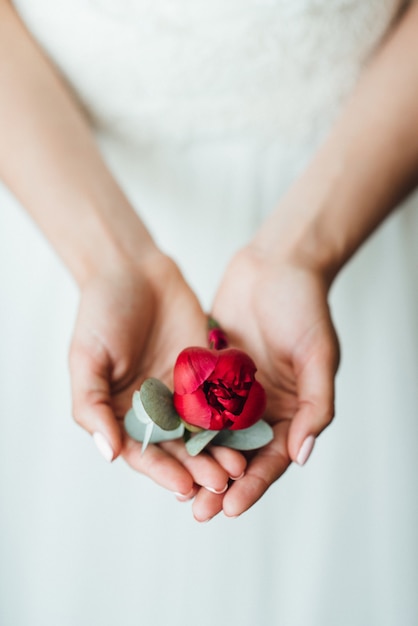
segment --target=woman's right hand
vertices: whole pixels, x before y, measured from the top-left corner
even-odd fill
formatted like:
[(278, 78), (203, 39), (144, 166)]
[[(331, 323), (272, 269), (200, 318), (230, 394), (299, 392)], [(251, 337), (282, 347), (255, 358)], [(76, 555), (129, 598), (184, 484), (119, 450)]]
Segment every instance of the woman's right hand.
[(199, 491), (204, 491), (194, 504), (194, 516), (202, 522), (218, 513), (222, 507), (222, 498), (212, 492), (224, 492), (230, 478), (238, 477), (244, 472), (246, 462), (242, 454), (232, 450), (217, 449), (192, 457), (188, 455), (182, 439), (149, 446), (141, 457), (141, 444), (133, 440), (124, 433), (122, 419), (131, 405), (133, 391), (138, 389), (145, 378), (153, 376), (172, 386), (172, 369), (178, 353), (185, 347), (192, 345), (206, 345), (207, 317), (174, 262), (158, 251), (136, 264), (131, 262), (90, 278), (82, 285), (79, 311), (70, 352), (70, 363), (74, 416), (77, 422), (91, 434), (103, 455), (110, 461), (120, 455), (136, 470), (146, 474), (160, 485), (177, 494), (180, 500), (192, 499)]
[(92, 435), (109, 461), (121, 454), (132, 466), (183, 497), (194, 496), (202, 485), (206, 487), (194, 505), (195, 517), (205, 520), (220, 510), (219, 497), (209, 491), (225, 489), (229, 476), (240, 476), (245, 466), (244, 457), (236, 452), (215, 449), (193, 460), (180, 441), (151, 446), (141, 458), (141, 446), (124, 435), (121, 419), (131, 405), (132, 393), (146, 377), (155, 376), (171, 384), (171, 371), (178, 353), (191, 344), (206, 345), (206, 317), (175, 264), (157, 250), (151, 236), (126, 197), (99, 152), (85, 110), (74, 97), (75, 89), (69, 89), (64, 78), (53, 65), (27, 30), (11, 2), (0, 0), (0, 119), (2, 127), (0, 146), (0, 177), (31, 215), (64, 262), (80, 287), (80, 307), (72, 344), (70, 357), (74, 414), (77, 421)]

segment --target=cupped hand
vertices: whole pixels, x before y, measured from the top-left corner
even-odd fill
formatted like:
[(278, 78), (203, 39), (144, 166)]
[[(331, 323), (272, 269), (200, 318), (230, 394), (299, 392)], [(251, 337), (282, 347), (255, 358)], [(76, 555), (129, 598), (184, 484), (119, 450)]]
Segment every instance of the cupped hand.
[(334, 413), (334, 380), (339, 360), (339, 348), (327, 301), (328, 285), (320, 274), (302, 264), (286, 260), (274, 263), (249, 246), (238, 253), (230, 263), (214, 302), (213, 315), (228, 334), (231, 344), (244, 350), (254, 359), (258, 369), (257, 378), (264, 385), (267, 395), (266, 417), (274, 429), (274, 438), (272, 442), (252, 455), (244, 477), (232, 485), (223, 498), (223, 511), (229, 516), (239, 515), (255, 503), (275, 480), (281, 476), (293, 460), (303, 466), (312, 450), (315, 439), (332, 420)]
[(216, 496), (208, 507), (204, 496), (200, 498), (205, 504), (194, 509), (196, 518), (203, 520), (216, 514), (222, 507), (214, 492), (223, 492), (231, 477), (239, 476), (244, 471), (246, 460), (240, 453), (230, 450), (207, 452), (195, 458), (189, 456), (182, 441), (178, 440), (149, 446), (141, 457), (141, 443), (134, 441), (124, 433), (122, 419), (131, 405), (133, 391), (139, 388), (145, 378), (152, 376), (161, 379), (172, 388), (172, 369), (178, 353), (186, 346), (206, 344), (207, 317), (175, 264), (164, 255), (157, 253), (145, 262), (122, 264), (87, 281), (81, 290), (80, 306), (70, 351), (70, 369), (72, 385), (73, 411), (76, 421), (91, 434), (103, 455), (110, 461), (121, 455), (135, 469), (146, 474), (159, 484), (177, 494), (180, 501), (195, 497), (202, 485), (206, 494)]

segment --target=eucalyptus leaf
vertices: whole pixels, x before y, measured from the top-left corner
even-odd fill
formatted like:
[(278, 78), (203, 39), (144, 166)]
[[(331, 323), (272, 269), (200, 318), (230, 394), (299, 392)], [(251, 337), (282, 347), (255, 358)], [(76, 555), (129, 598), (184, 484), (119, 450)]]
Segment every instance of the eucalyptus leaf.
[(144, 409), (153, 422), (162, 429), (168, 431), (174, 430), (178, 428), (180, 424), (180, 419), (173, 405), (173, 395), (169, 388), (159, 380), (154, 378), (149, 378), (144, 381), (140, 389), (139, 395)]
[(141, 450), (141, 456), (144, 454), (150, 442), (152, 434), (156, 425), (151, 419), (150, 421), (147, 425), (146, 424), (144, 437)]
[(186, 448), (188, 452), (191, 456), (195, 456), (201, 452), (204, 448), (207, 445), (217, 436), (220, 431), (208, 430), (204, 430), (192, 436), (186, 443)]
[[(147, 426), (148, 425), (138, 419), (134, 410), (130, 409), (125, 416), (124, 423), (125, 429), (129, 436), (133, 439), (140, 442), (144, 442)], [(182, 423), (177, 429), (169, 431), (161, 429), (160, 427), (153, 423), (153, 428), (149, 443), (156, 443), (181, 438), (184, 432), (184, 427)]]
[(273, 431), (270, 425), (263, 420), (260, 420), (252, 426), (246, 429), (232, 431), (230, 430), (221, 430), (213, 441), (213, 444), (227, 447), (239, 450), (250, 450), (257, 449), (270, 443), (273, 438)]
[(132, 407), (138, 420), (144, 424), (152, 423), (151, 419), (147, 412), (146, 412), (141, 399), (139, 391), (135, 391), (133, 395), (132, 403)]

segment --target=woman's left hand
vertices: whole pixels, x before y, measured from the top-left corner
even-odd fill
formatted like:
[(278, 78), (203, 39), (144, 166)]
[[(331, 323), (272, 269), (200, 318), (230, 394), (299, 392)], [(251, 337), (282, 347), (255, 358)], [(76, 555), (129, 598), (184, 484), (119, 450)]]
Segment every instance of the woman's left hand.
[[(253, 505), (276, 479), (282, 475), (292, 460), (303, 465), (312, 450), (316, 438), (331, 421), (334, 413), (334, 381), (339, 359), (338, 341), (331, 319), (327, 299), (328, 288), (326, 282), (318, 272), (289, 260), (273, 264), (249, 246), (238, 253), (228, 268), (214, 303), (213, 314), (228, 335), (231, 345), (244, 350), (253, 358), (258, 369), (257, 378), (264, 385), (267, 395), (266, 418), (274, 429), (274, 439), (269, 445), (252, 454), (244, 477), (233, 484), (223, 498), (223, 510), (227, 516), (239, 515)], [(199, 507), (199, 495), (194, 505)]]

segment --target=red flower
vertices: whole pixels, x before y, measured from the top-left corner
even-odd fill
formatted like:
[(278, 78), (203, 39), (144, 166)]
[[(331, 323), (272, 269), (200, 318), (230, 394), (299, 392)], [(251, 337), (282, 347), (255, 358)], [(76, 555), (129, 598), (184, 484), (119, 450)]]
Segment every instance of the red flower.
[(208, 335), (208, 343), (210, 347), (219, 350), (226, 348), (228, 344), (228, 341), (226, 335), (223, 330), (218, 327), (209, 330)]
[(266, 401), (264, 389), (255, 379), (256, 367), (251, 358), (243, 352), (236, 349), (227, 349), (219, 352), (198, 347), (184, 349), (179, 355), (174, 368), (174, 405), (179, 415), (186, 423), (210, 430), (220, 430), (224, 429), (237, 430), (250, 427), (259, 420), (265, 409)]

